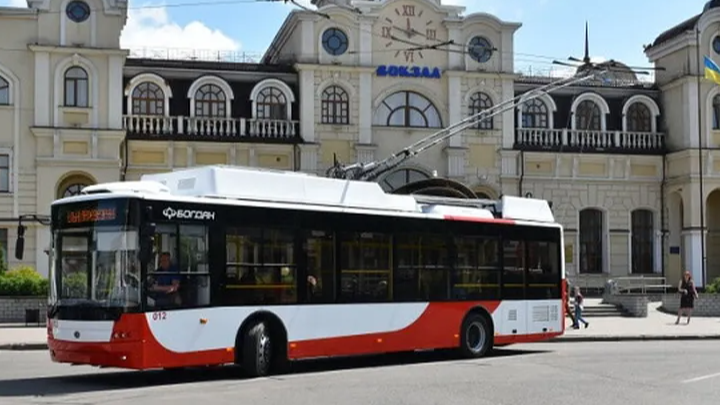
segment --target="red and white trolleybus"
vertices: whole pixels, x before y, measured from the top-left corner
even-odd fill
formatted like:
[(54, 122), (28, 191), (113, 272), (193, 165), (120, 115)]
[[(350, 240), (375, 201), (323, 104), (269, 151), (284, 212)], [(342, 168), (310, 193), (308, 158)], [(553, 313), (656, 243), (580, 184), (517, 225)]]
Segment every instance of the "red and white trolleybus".
[(145, 370), (151, 369), (239, 363), (250, 375), (266, 375), (280, 370), (292, 360), (448, 348), (456, 348), (469, 357), (481, 357), (494, 346), (551, 339), (564, 333), (564, 299), (563, 233), (546, 201), (506, 196), (497, 201), (386, 194), (377, 183), (325, 178), (300, 173), (225, 166), (211, 166), (143, 176), (140, 181), (101, 184), (85, 188), (81, 194), (52, 203), (51, 291), (48, 312), (48, 347), (54, 362)]

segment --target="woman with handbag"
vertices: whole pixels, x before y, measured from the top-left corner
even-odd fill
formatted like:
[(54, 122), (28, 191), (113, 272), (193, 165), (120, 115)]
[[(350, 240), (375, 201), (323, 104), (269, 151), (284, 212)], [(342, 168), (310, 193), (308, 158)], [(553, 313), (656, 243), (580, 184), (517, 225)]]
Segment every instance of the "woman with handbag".
[(694, 306), (694, 302), (698, 297), (692, 277), (689, 271), (685, 271), (683, 277), (679, 282), (678, 291), (681, 295), (680, 300), (680, 306), (677, 319), (675, 324), (679, 324), (683, 312), (687, 317), (687, 324), (689, 324)]

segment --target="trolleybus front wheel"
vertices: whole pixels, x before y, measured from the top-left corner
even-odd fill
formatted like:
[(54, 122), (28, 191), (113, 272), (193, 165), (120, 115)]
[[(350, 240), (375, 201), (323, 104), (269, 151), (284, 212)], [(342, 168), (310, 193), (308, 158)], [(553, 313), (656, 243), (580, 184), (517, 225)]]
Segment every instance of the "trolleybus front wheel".
[(477, 313), (471, 313), (467, 315), (461, 329), (461, 351), (464, 357), (475, 358), (482, 357), (489, 351), (493, 344), (493, 336), (491, 326), (487, 318)]

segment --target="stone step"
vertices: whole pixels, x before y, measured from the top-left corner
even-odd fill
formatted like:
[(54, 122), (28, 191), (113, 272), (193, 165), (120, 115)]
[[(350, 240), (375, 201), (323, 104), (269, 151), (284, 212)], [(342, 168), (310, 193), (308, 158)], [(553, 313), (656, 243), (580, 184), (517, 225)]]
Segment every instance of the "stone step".
[(605, 304), (598, 302), (594, 302), (584, 306), (583, 317), (593, 318), (596, 317), (621, 317), (626, 316), (625, 312), (622, 309), (610, 304)]

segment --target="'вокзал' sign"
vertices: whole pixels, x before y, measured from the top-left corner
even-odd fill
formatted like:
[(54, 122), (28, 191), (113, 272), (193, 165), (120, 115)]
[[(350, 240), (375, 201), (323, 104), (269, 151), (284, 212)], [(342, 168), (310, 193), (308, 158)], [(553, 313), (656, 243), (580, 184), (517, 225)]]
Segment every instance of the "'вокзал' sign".
[(409, 77), (422, 78), (441, 79), (441, 73), (439, 68), (434, 68), (413, 66), (412, 66), (379, 65), (376, 71), (377, 76), (383, 77), (387, 76), (392, 77)]

